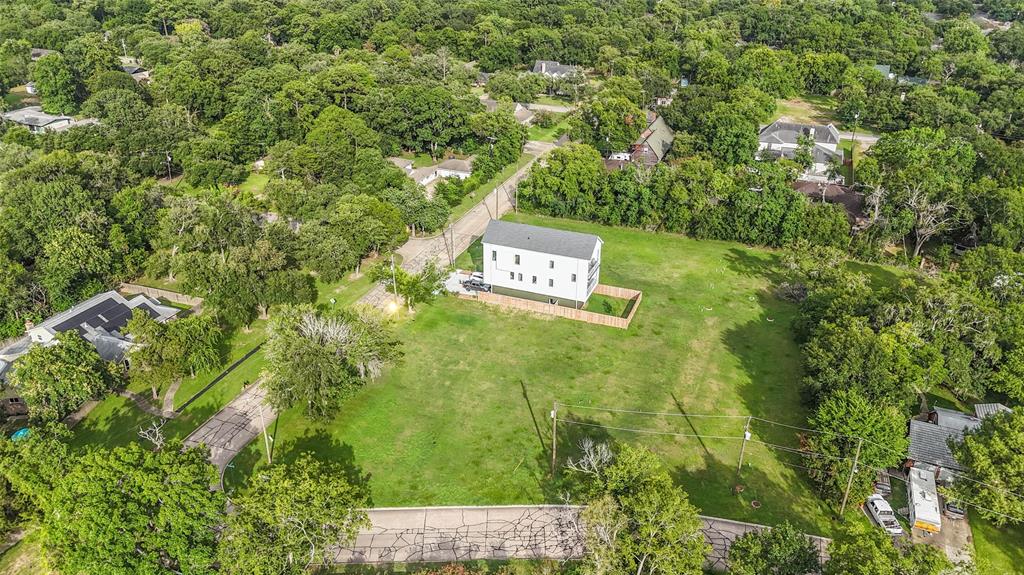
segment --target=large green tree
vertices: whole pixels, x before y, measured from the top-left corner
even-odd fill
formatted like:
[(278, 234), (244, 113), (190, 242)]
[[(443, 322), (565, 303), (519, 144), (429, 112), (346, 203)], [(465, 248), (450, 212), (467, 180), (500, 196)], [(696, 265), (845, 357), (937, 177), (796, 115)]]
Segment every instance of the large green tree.
[(353, 540), (360, 529), (369, 526), (366, 513), (361, 509), (367, 505), (367, 495), (360, 486), (351, 484), (340, 464), (322, 463), (304, 453), (296, 460), (287, 464), (278, 464), (257, 471), (248, 489), (232, 499), (233, 513), (229, 515), (220, 543), (219, 553), (221, 573), (243, 575), (285, 575), (306, 573), (330, 563), (330, 549)]
[(820, 568), (819, 552), (813, 542), (788, 521), (770, 529), (749, 532), (737, 538), (729, 548), (729, 572), (734, 575), (804, 575), (817, 572)]
[(17, 360), (10, 375), (10, 384), (16, 388), (27, 403), (30, 417), (37, 420), (48, 421), (60, 420), (77, 409), (86, 401), (100, 398), (116, 386), (120, 380), (118, 369), (101, 358), (92, 344), (82, 338), (77, 331), (71, 330), (57, 335), (53, 345), (34, 345), (27, 354)]
[(223, 493), (212, 488), (218, 477), (205, 449), (183, 448), (180, 443), (171, 443), (158, 452), (146, 451), (135, 442), (125, 447), (91, 451), (82, 456), (55, 485), (43, 522), (44, 553), (63, 573), (155, 574), (214, 574), (218, 529), (224, 521), (225, 502)]
[(999, 525), (1010, 523), (1019, 523), (1024, 514), (1024, 502), (1018, 494), (1024, 490), (1024, 413), (1020, 408), (1011, 413), (1003, 413), (987, 417), (979, 428), (966, 434), (962, 441), (952, 444), (951, 448), (957, 461), (967, 470), (965, 475), (957, 478), (946, 493), (949, 498), (978, 506), (977, 513)]

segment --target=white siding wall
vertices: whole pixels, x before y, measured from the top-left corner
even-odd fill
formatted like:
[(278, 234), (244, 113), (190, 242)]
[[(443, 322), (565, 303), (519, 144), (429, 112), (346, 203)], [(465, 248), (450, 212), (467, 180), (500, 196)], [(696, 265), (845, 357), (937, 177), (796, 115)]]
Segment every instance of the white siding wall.
[[(483, 243), (484, 281), (492, 286), (529, 292), (561, 300), (586, 301), (593, 289), (599, 281), (599, 268), (595, 274), (593, 283), (588, 291), (588, 275), (590, 258), (585, 260)], [(600, 243), (598, 243), (593, 256), (600, 262)], [(519, 255), (519, 264), (515, 263), (515, 255)], [(572, 274), (576, 274), (576, 282), (572, 281)], [(536, 276), (536, 283), (532, 280)]]

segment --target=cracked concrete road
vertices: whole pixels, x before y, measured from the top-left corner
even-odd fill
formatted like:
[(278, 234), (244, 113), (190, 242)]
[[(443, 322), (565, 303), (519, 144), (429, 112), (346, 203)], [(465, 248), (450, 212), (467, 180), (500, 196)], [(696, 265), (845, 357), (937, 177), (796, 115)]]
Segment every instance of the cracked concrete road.
[(276, 417), (276, 413), (264, 401), (266, 394), (258, 381), (247, 387), (227, 405), (189, 435), (185, 440), (184, 445), (190, 447), (202, 444), (209, 448), (211, 461), (217, 468), (221, 478), (232, 459), (254, 439), (262, 433), (265, 425), (269, 425)]

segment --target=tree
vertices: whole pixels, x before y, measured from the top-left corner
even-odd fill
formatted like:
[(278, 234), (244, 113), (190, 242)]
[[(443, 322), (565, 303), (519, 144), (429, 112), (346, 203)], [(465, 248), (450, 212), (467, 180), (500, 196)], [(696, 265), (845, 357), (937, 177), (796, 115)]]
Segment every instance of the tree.
[(730, 106), (722, 104), (716, 104), (706, 119), (703, 129), (705, 148), (717, 159), (727, 164), (734, 164), (747, 163), (752, 160), (758, 147), (757, 128), (755, 123), (735, 112)]
[(389, 322), (377, 312), (368, 309), (357, 311), (341, 309), (319, 314), (309, 306), (284, 306), (271, 320), (265, 351), (268, 364), (264, 376), (269, 401), (277, 409), (282, 410), (301, 404), (309, 416), (321, 419), (330, 418), (341, 400), (363, 385), (365, 379), (378, 377), (387, 363), (399, 356), (399, 342), (393, 334)]
[(195, 377), (197, 373), (219, 366), (221, 362), (220, 347), (224, 338), (221, 330), (209, 315), (191, 315), (166, 323), (159, 323), (143, 312), (135, 310), (125, 329), (132, 337), (135, 344), (129, 352), (131, 363), (130, 375), (135, 379), (147, 382), (151, 389), (154, 400), (158, 399), (160, 386), (187, 376)]
[(819, 553), (809, 538), (800, 532), (788, 521), (770, 529), (749, 532), (736, 539), (729, 548), (729, 573), (736, 575), (803, 575), (817, 572), (820, 568)]
[(852, 455), (860, 444), (857, 468), (854, 472), (848, 500), (855, 503), (862, 501), (871, 493), (876, 470), (898, 465), (902, 460), (907, 449), (906, 419), (901, 410), (888, 405), (871, 402), (858, 392), (851, 390), (837, 390), (825, 398), (808, 421), (809, 426), (817, 432), (807, 438), (808, 455), (806, 462), (811, 478), (816, 481), (825, 496), (838, 504), (844, 497), (853, 464)]
[(75, 330), (59, 333), (56, 337), (56, 344), (47, 346), (35, 345), (23, 356), (17, 360), (10, 376), (11, 385), (18, 389), (28, 406), (30, 418), (41, 421), (54, 421), (62, 419), (90, 399), (99, 399), (118, 384), (120, 378), (115, 367), (101, 358), (93, 345), (82, 338)]
[(96, 450), (85, 453), (56, 484), (43, 520), (44, 550), (54, 564), (65, 573), (155, 574), (187, 573), (200, 574), (213, 573), (218, 527), (223, 523), (225, 504), (223, 493), (212, 488), (217, 479), (216, 469), (208, 462), (208, 451), (198, 448), (185, 449), (178, 441), (157, 452), (146, 451), (136, 443), (110, 450)]
[(610, 153), (627, 151), (629, 146), (635, 142), (640, 133), (646, 126), (646, 117), (637, 105), (623, 96), (605, 94), (598, 96), (596, 100), (582, 107), (579, 118), (575, 120), (573, 129), (577, 138), (597, 149), (601, 154), (606, 156)]
[(594, 575), (609, 575), (623, 573), (658, 575), (701, 573), (707, 547), (701, 534), (697, 510), (688, 500), (686, 493), (675, 484), (656, 456), (645, 449), (622, 445), (614, 458), (603, 458), (590, 467), (576, 467), (575, 472), (587, 478), (590, 503), (583, 513), (584, 536), (589, 553), (585, 561), (585, 572)]
[(41, 100), (44, 111), (55, 114), (71, 114), (77, 110), (77, 96), (79, 89), (73, 70), (60, 54), (52, 53), (44, 56), (34, 63), (32, 67), (32, 77)]
[(229, 517), (220, 544), (219, 555), (222, 573), (244, 575), (282, 575), (307, 573), (323, 564), (330, 564), (332, 548), (343, 546), (354, 540), (360, 529), (370, 526), (364, 507), (368, 504), (366, 493), (357, 485), (351, 484), (342, 465), (335, 463), (321, 463), (306, 453), (292, 463), (275, 465), (257, 471), (247, 490), (231, 501), (235, 511)]
[(445, 270), (436, 265), (433, 261), (429, 261), (419, 273), (411, 273), (396, 265), (393, 270), (390, 264), (383, 262), (376, 265), (370, 272), (370, 280), (381, 283), (388, 292), (397, 291), (405, 301), (410, 312), (412, 312), (416, 303), (428, 303), (442, 290), (447, 274)]
[(862, 522), (843, 529), (829, 547), (830, 558), (823, 571), (824, 575), (941, 575), (953, 566), (939, 548), (928, 545), (914, 544), (898, 547), (894, 544), (894, 540), (885, 531)]
[(966, 476), (957, 477), (952, 486), (944, 492), (949, 499), (977, 505), (977, 513), (996, 524), (1019, 523), (1017, 518), (1024, 517), (1024, 501), (1017, 494), (1024, 490), (1024, 411), (1017, 409), (1012, 413), (1002, 413), (985, 418), (980, 427), (965, 434), (962, 441), (953, 443), (951, 449), (956, 459), (967, 471)]

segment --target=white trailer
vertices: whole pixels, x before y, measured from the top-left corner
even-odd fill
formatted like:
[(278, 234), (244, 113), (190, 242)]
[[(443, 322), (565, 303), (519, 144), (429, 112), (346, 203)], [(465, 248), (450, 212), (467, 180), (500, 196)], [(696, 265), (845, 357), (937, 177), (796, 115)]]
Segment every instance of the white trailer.
[(939, 500), (935, 479), (935, 470), (929, 466), (912, 466), (909, 471), (909, 476), (907, 484), (911, 527), (933, 533), (938, 533), (941, 528), (941, 520)]

